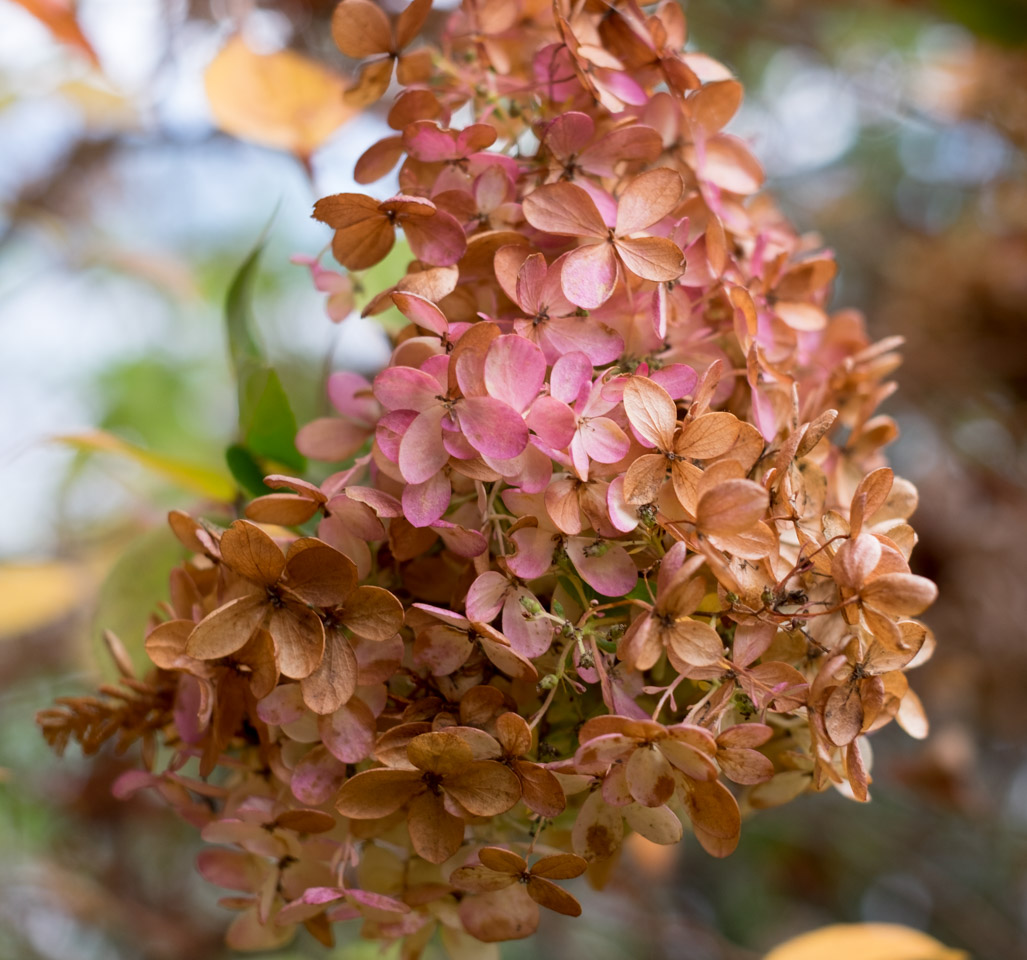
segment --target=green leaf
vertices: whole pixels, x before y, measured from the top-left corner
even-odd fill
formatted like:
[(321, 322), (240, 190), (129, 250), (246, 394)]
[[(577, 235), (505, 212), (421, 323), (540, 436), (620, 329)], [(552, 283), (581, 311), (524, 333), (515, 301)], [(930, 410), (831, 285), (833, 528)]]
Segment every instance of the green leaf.
[(979, 36), (1010, 47), (1027, 43), (1027, 13), (1021, 0), (940, 0), (943, 11)]
[(306, 470), (306, 459), (296, 450), (295, 439), (298, 427), (296, 419), (278, 375), (273, 369), (268, 368), (254, 373), (247, 379), (243, 393), (246, 398), (240, 412), (240, 422), (244, 443), (251, 453), (300, 472)]
[(232, 502), (236, 494), (235, 486), (230, 479), (219, 471), (140, 448), (113, 434), (100, 430), (95, 430), (79, 434), (59, 436), (56, 440), (83, 451), (111, 453), (133, 460), (152, 472), (179, 486), (196, 494), (226, 503)]
[(242, 489), (253, 496), (262, 496), (272, 491), (263, 481), (265, 472), (251, 452), (244, 445), (236, 443), (229, 446), (225, 452), (225, 458), (230, 471)]
[(256, 337), (252, 300), (260, 260), (266, 241), (267, 227), (235, 275), (228, 290), (225, 306), (225, 317), (230, 356), (239, 392), (240, 416), (244, 409), (245, 395), (245, 385), (252, 375), (267, 366), (265, 355)]
[[(241, 265), (230, 285), (225, 304), (225, 319), (230, 356), (237, 384), (240, 443), (226, 450), (226, 458), (234, 476), (250, 491), (267, 492), (261, 480), (265, 470), (264, 460), (274, 467), (280, 466), (302, 473), (306, 468), (306, 460), (295, 448), (295, 436), (299, 427), (278, 373), (269, 364), (257, 335), (252, 303), (255, 285), (267, 232), (266, 228), (253, 249)], [(261, 484), (256, 487), (256, 476), (259, 472)]]
[(134, 538), (124, 549), (106, 577), (98, 595), (92, 633), (95, 653), (94, 662), (101, 664), (107, 676), (114, 677), (116, 673), (103, 641), (103, 631), (109, 629), (119, 637), (131, 657), (138, 674), (143, 676), (150, 665), (143, 646), (149, 617), (159, 602), (168, 598), (168, 576), (172, 568), (182, 561), (186, 551), (165, 525)]

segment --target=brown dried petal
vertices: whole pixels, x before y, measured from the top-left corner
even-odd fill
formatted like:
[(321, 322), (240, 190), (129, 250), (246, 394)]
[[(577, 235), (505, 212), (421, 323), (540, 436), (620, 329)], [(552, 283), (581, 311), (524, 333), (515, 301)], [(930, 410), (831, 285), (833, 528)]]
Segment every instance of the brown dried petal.
[(146, 637), (145, 648), (148, 656), (155, 665), (165, 670), (183, 670), (193, 658), (187, 656), (185, 652), (187, 642), (197, 623), (191, 620), (172, 620), (159, 625)]
[(245, 514), (248, 519), (262, 523), (278, 524), (284, 526), (297, 526), (304, 523), (317, 513), (319, 504), (310, 498), (290, 493), (273, 493), (255, 499), (246, 506)]
[(340, 50), (347, 56), (358, 60), (391, 52), (393, 44), (392, 30), (388, 18), (378, 5), (367, 0), (346, 0), (335, 8), (331, 24), (332, 36)]
[(639, 456), (629, 467), (624, 479), (623, 492), (625, 500), (631, 504), (645, 504), (655, 502), (666, 477), (669, 461), (661, 454)]
[(619, 848), (623, 839), (623, 818), (620, 810), (609, 806), (603, 799), (601, 792), (595, 791), (586, 799), (579, 812), (572, 831), (572, 841), (575, 852), (589, 862), (609, 860)]
[(420, 773), (416, 771), (377, 769), (359, 773), (344, 783), (335, 804), (337, 810), (343, 815), (352, 819), (378, 819), (396, 812), (412, 797), (425, 789)]
[(521, 798), (521, 785), (516, 775), (506, 765), (493, 761), (486, 760), (472, 762), (461, 772), (446, 778), (443, 789), (474, 816), (494, 816), (509, 810)]
[(527, 864), (523, 857), (507, 849), (499, 847), (485, 847), (480, 850), (478, 855), (480, 862), (489, 869), (499, 872), (518, 876), (527, 871)]
[(327, 630), (323, 657), (316, 670), (301, 681), (303, 698), (308, 707), (317, 714), (330, 714), (348, 701), (353, 695), (357, 687), (358, 667), (356, 657), (347, 639), (338, 629)]
[(587, 862), (582, 858), (576, 855), (568, 853), (562, 853), (547, 856), (540, 859), (531, 869), (532, 875), (553, 880), (572, 879), (577, 877), (584, 873), (587, 868)]
[(832, 578), (842, 587), (858, 591), (876, 567), (881, 558), (881, 542), (871, 535), (864, 533), (842, 543), (838, 548), (832, 562)]
[(464, 898), (459, 905), (459, 916), (467, 932), (479, 940), (489, 943), (526, 938), (536, 932), (539, 922), (539, 906), (528, 894), (525, 885), (515, 884), (505, 889)]
[(729, 855), (737, 845), (741, 824), (738, 804), (728, 789), (718, 780), (690, 784), (685, 794), (686, 808), (700, 842), (711, 855), (721, 857)]
[(648, 807), (662, 806), (673, 796), (676, 784), (670, 763), (659, 749), (644, 746), (634, 750), (627, 763), (626, 776), (631, 793), (636, 801)]
[(280, 578), (284, 570), (285, 560), (281, 550), (267, 534), (254, 524), (244, 520), (236, 520), (221, 537), (220, 548), (223, 561), (236, 572), (250, 581), (266, 587), (274, 585)]
[(298, 603), (287, 601), (280, 607), (272, 607), (268, 629), (274, 641), (280, 670), (284, 676), (294, 679), (301, 679), (310, 675), (320, 663), (325, 649), (325, 636), (322, 622), (314, 611)]
[(463, 841), (465, 828), (464, 821), (447, 810), (442, 798), (430, 791), (426, 791), (413, 798), (410, 805), (408, 820), (408, 830), (414, 849), (418, 855), (431, 863), (443, 863), (458, 851)]
[(738, 438), (740, 423), (734, 415), (726, 412), (717, 412), (703, 415), (685, 425), (675, 444), (675, 451), (678, 455), (692, 459), (706, 460), (723, 454), (730, 450)]
[(667, 640), (677, 657), (685, 663), (695, 666), (706, 666), (716, 664), (723, 655), (723, 642), (715, 629), (708, 624), (697, 620), (679, 619), (666, 633)]
[(932, 581), (917, 575), (902, 573), (891, 573), (877, 577), (865, 585), (860, 593), (862, 600), (867, 604), (891, 616), (909, 617), (919, 614), (933, 603), (937, 597), (937, 587)]
[(193, 630), (186, 645), (186, 655), (201, 660), (211, 660), (232, 654), (244, 646), (254, 632), (261, 624), (267, 613), (267, 604), (265, 598), (251, 595), (238, 598), (208, 614)]
[(373, 750), (376, 724), (374, 715), (369, 707), (358, 697), (354, 697), (331, 714), (318, 718), (317, 729), (324, 746), (339, 760), (345, 763), (357, 763), (368, 757)]
[(531, 730), (526, 720), (517, 713), (506, 712), (497, 718), (495, 724), (497, 738), (506, 753), (511, 756), (518, 757), (526, 755), (531, 749), (532, 743)]
[(678, 843), (682, 839), (683, 831), (682, 822), (668, 806), (646, 807), (633, 802), (624, 808), (624, 817), (629, 827), (653, 843), (667, 845)]
[(465, 770), (474, 762), (472, 749), (460, 736), (447, 732), (430, 732), (415, 737), (407, 746), (407, 757), (414, 766), (421, 770), (448, 777)]
[(841, 746), (848, 744), (858, 736), (862, 729), (864, 720), (864, 710), (858, 687), (855, 683), (835, 687), (828, 696), (823, 709), (825, 729), (832, 743)]
[(286, 559), (287, 584), (290, 590), (308, 603), (316, 606), (327, 607), (342, 604), (353, 590), (357, 580), (356, 566), (351, 559), (327, 544), (315, 538), (300, 538), (290, 546)]
[(402, 604), (390, 592), (379, 587), (368, 585), (360, 585), (350, 594), (343, 605), (340, 615), (347, 628), (360, 637), (374, 641), (384, 641), (395, 635), (403, 624), (404, 617)]
[(522, 799), (527, 807), (539, 816), (549, 819), (556, 818), (566, 807), (566, 799), (559, 780), (552, 772), (537, 764), (525, 762), (516, 762), (514, 766), (515, 773), (521, 780), (523, 795)]
[(702, 532), (708, 535), (728, 535), (741, 533), (756, 523), (765, 513), (769, 504), (769, 494), (763, 487), (749, 480), (736, 479), (726, 481), (703, 494), (698, 503), (697, 524)]
[(458, 889), (474, 893), (484, 893), (504, 889), (517, 881), (517, 877), (511, 873), (499, 872), (479, 864), (459, 868), (450, 875), (450, 883)]
[(313, 834), (327, 832), (333, 829), (336, 825), (336, 819), (328, 814), (318, 810), (308, 809), (297, 809), (284, 812), (275, 819), (275, 826), (301, 833)]
[(532, 875), (526, 884), (528, 895), (538, 904), (556, 912), (569, 916), (581, 916), (581, 904), (570, 894), (554, 883), (536, 876)]

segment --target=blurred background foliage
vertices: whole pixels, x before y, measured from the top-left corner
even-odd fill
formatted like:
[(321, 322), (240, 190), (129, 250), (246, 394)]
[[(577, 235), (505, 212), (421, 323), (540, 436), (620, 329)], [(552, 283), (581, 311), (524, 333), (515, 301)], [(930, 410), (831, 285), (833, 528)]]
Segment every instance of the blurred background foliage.
[[(261, 467), (269, 442), (241, 429), (223, 310), (232, 279), (266, 226), (266, 244), (250, 278), (260, 370), (272, 365), (299, 423), (323, 412), (325, 371), (345, 367), (372, 372), (388, 354), (380, 327), (356, 318), (333, 326), (293, 253), (316, 254), (329, 238), (307, 215), (314, 198), (353, 187), (352, 163), (385, 125), (381, 115), (343, 116), (332, 104), (282, 103), (240, 72), (243, 104), (264, 103), (272, 115), (240, 116), (237, 103), (211, 111), (203, 71), (236, 33), (259, 54), (291, 50), (344, 81), (352, 68), (329, 41), (330, 0), (0, 0), (0, 485), (8, 500), (0, 533), (0, 957), (135, 960), (221, 957), (220, 935), (228, 918), (192, 868), (198, 838), (148, 800), (115, 801), (108, 792), (125, 759), (51, 758), (34, 728), (33, 713), (57, 695), (87, 693), (102, 673), (100, 632), (113, 628), (133, 651), (179, 549), (162, 527), (169, 506), (187, 508), (236, 483), (224, 452), (233, 443)], [(892, 461), (921, 491), (915, 566), (940, 584), (941, 599), (928, 618), (940, 638), (939, 654), (912, 679), (934, 723), (927, 744), (913, 744), (891, 728), (874, 738), (874, 802), (859, 807), (837, 795), (806, 798), (748, 821), (739, 852), (724, 862), (635, 843), (607, 893), (585, 894), (585, 920), (551, 924), (530, 942), (504, 946), (504, 957), (677, 958), (707, 960), (754, 958), (787, 937), (830, 922), (883, 921), (906, 923), (985, 960), (1027, 956), (1027, 591), (1027, 349), (1027, 6), (1017, 0), (690, 0), (690, 41), (732, 66), (747, 87), (746, 105), (732, 130), (754, 142), (787, 214), (836, 251), (841, 267), (835, 305), (864, 309), (876, 334), (907, 339), (899, 391), (887, 407), (903, 428)], [(332, 114), (298, 131), (280, 116), (312, 109)], [(280, 959), (330, 955), (302, 939)], [(371, 957), (369, 945), (343, 943), (331, 957)], [(432, 29), (452, 4), (437, 0)], [(278, 393), (267, 401), (287, 424)]]

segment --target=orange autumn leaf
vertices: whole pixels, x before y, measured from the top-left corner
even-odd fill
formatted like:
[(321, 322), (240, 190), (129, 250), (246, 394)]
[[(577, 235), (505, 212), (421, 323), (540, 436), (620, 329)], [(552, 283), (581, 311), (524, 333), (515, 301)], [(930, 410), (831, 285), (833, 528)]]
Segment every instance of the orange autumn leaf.
[(341, 125), (357, 112), (342, 101), (345, 80), (315, 62), (289, 50), (263, 56), (252, 50), (241, 37), (235, 36), (220, 51), (206, 71), (205, 88), (215, 123), (225, 132), (244, 140), (288, 151), (306, 160)]
[(962, 951), (950, 949), (922, 932), (896, 924), (875, 923), (871, 924), (838, 924), (812, 931), (790, 940), (771, 951), (763, 960), (817, 960), (829, 956), (837, 960), (964, 960), (968, 956)]
[(13, 0), (44, 24), (50, 31), (56, 40), (63, 44), (74, 48), (86, 56), (92, 65), (99, 70), (100, 64), (95, 51), (83, 33), (76, 18), (76, 0)]

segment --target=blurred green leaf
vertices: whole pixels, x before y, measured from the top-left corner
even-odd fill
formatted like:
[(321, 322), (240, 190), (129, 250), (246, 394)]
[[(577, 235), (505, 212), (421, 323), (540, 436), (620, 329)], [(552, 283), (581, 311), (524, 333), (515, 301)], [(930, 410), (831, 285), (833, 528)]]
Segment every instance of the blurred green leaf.
[(216, 470), (140, 448), (113, 434), (100, 430), (96, 430), (72, 435), (58, 436), (56, 440), (86, 452), (113, 453), (133, 460), (152, 472), (187, 490), (203, 496), (227, 503), (235, 498), (235, 487), (228, 477)]
[(1014, 46), (1027, 43), (1027, 4), (1022, 0), (940, 0), (939, 5), (944, 12), (981, 37), (1008, 46)]
[(295, 448), (295, 437), (298, 429), (296, 419), (276, 371), (269, 368), (252, 374), (244, 386), (245, 403), (240, 412), (240, 423), (246, 447), (255, 455), (289, 467), (302, 473), (306, 468), (306, 460)]
[[(237, 384), (240, 442), (225, 452), (234, 476), (250, 490), (254, 491), (256, 473), (265, 474), (263, 459), (301, 473), (306, 469), (306, 460), (295, 448), (297, 421), (278, 374), (269, 364), (257, 337), (252, 303), (255, 285), (267, 233), (266, 229), (233, 278), (226, 298), (225, 319), (231, 361)], [(256, 490), (267, 492), (262, 484)]]
[(113, 678), (117, 674), (103, 641), (103, 630), (110, 630), (117, 635), (130, 655), (138, 672), (142, 675), (150, 665), (144, 649), (144, 640), (149, 617), (159, 602), (168, 599), (168, 572), (184, 558), (185, 550), (165, 525), (137, 537), (125, 548), (111, 569), (99, 591), (93, 624), (94, 661), (99, 664), (107, 675)]
[(263, 482), (264, 471), (251, 452), (243, 444), (236, 443), (230, 445), (225, 452), (225, 458), (232, 475), (244, 490), (252, 496), (261, 496), (271, 492), (269, 487)]
[(250, 376), (267, 365), (264, 353), (255, 336), (255, 319), (252, 306), (254, 289), (260, 261), (266, 241), (266, 229), (233, 278), (226, 297), (225, 316), (231, 361), (239, 391), (240, 415), (244, 409), (244, 387)]

